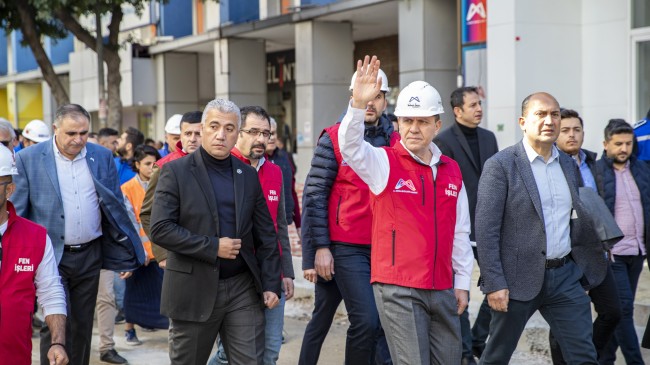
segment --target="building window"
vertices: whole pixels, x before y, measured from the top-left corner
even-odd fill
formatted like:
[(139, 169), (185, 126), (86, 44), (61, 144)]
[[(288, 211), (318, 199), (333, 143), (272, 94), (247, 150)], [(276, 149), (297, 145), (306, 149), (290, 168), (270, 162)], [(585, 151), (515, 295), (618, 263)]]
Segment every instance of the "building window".
[(636, 79), (637, 87), (637, 102), (636, 119), (641, 119), (647, 114), (650, 108), (650, 41), (646, 41), (637, 43), (637, 81)]
[(646, 27), (650, 26), (650, 2), (647, 0), (632, 0), (632, 28), (637, 28)]

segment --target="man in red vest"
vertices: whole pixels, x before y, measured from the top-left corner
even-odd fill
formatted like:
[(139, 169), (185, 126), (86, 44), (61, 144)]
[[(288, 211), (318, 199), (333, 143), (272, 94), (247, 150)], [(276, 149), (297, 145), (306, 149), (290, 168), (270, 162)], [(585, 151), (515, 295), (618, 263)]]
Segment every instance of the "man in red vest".
[(397, 364), (460, 364), (462, 347), (459, 316), (467, 306), (473, 262), (473, 255), (469, 239), (470, 223), (468, 202), (459, 167), (455, 161), (443, 155), (432, 141), (441, 127), (440, 115), (444, 112), (440, 95), (432, 86), (423, 81), (413, 82), (403, 89), (398, 97), (395, 114), (398, 118), (401, 141), (392, 147), (376, 148), (364, 141), (363, 123), (366, 104), (374, 98), (382, 86), (377, 77), (380, 63), (374, 55), (371, 61), (367, 55), (363, 62), (358, 61), (356, 78), (351, 102), (339, 130), (341, 154), (347, 163), (370, 188), (373, 206), (371, 280), (381, 323), (386, 335), (393, 362)]
[(15, 189), (12, 176), (17, 174), (13, 152), (0, 145), (0, 323), (0, 362), (6, 364), (29, 365), (32, 359), (31, 322), (33, 305), (36, 295), (43, 310), (46, 322), (51, 332), (51, 340), (47, 357), (50, 365), (63, 365), (68, 363), (65, 345), (66, 299), (56, 263), (52, 244), (45, 228), (17, 215), (12, 203), (7, 201)]
[[(150, 237), (150, 226), (151, 208), (153, 204), (154, 195), (162, 167), (167, 163), (185, 156), (195, 151), (200, 147), (201, 141), (201, 127), (202, 111), (194, 111), (183, 114), (180, 124), (180, 139), (176, 144), (175, 150), (159, 160), (154, 164), (153, 171), (145, 196), (141, 210), (140, 217), (141, 223), (147, 236)], [(154, 256), (158, 262), (160, 268), (164, 269), (166, 265), (167, 254), (166, 250), (152, 242), (152, 249)]]
[[(236, 145), (231, 151), (232, 155), (257, 170), (260, 182), (277, 234), (281, 259), (282, 279), (283, 290), (280, 297), (279, 305), (272, 309), (265, 308), (265, 344), (263, 364), (275, 364), (279, 357), (280, 348), (282, 343), (282, 337), (285, 301), (293, 298), (294, 288), (294, 275), (285, 208), (285, 195), (282, 172), (281, 168), (265, 158), (267, 144), (271, 134), (270, 116), (261, 106), (245, 106), (240, 109), (242, 122)], [(208, 364), (224, 363), (226, 358), (221, 345), (218, 351)]]

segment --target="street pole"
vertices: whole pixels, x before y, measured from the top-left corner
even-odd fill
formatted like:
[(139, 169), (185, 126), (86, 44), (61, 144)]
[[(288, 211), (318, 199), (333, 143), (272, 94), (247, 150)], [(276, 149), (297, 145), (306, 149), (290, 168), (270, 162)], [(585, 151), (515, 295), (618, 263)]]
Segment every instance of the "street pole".
[(99, 99), (98, 110), (100, 128), (105, 128), (107, 125), (107, 114), (104, 79), (103, 42), (101, 23), (101, 14), (98, 3), (96, 10), (96, 31), (97, 43), (96, 48), (98, 68), (98, 95)]

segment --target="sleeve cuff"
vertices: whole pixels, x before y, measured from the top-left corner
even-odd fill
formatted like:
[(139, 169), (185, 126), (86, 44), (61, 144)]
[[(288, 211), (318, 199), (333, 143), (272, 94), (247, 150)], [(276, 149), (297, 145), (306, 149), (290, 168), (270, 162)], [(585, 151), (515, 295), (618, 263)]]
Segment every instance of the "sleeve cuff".
[(455, 275), (454, 278), (454, 289), (460, 289), (469, 291), (470, 289), (471, 278), (463, 275)]
[(66, 306), (64, 305), (49, 305), (51, 306), (44, 307), (43, 310), (44, 317), (46, 317), (50, 315), (54, 315), (59, 314), (68, 316), (67, 315)]

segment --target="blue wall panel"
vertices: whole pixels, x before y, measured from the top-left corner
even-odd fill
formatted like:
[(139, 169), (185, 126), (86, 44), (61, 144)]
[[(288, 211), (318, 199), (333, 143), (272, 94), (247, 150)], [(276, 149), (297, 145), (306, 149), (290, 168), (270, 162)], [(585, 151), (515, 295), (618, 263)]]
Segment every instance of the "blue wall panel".
[(70, 33), (66, 38), (57, 40), (50, 40), (50, 58), (53, 65), (65, 64), (69, 62), (69, 54), (74, 51), (74, 36)]
[(231, 22), (234, 24), (257, 20), (259, 19), (259, 0), (222, 0), (220, 4), (221, 4), (220, 12), (222, 25), (224, 23)]
[(172, 36), (176, 38), (192, 35), (193, 31), (193, 17), (192, 0), (171, 0), (162, 6), (161, 27), (161, 35), (168, 36)]
[(22, 38), (22, 33), (18, 30), (16, 30), (13, 37), (12, 37), (16, 63), (16, 72), (23, 72), (38, 69), (38, 65), (29, 46), (25, 46), (21, 45)]
[(7, 75), (8, 69), (8, 61), (7, 56), (8, 58), (7, 47), (7, 41), (6, 34), (4, 30), (0, 29), (0, 76), (2, 76)]
[(303, 5), (324, 5), (338, 1), (336, 0), (302, 0), (301, 3)]

